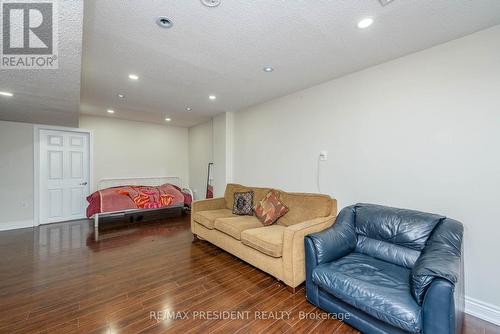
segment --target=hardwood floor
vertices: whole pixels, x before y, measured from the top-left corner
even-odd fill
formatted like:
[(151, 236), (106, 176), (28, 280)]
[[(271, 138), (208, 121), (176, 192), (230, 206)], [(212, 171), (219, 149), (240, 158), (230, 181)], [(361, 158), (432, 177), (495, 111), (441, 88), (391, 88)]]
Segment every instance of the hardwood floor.
[[(206, 333), (360, 333), (336, 319), (321, 319), (326, 314), (305, 301), (303, 288), (293, 296), (274, 279), (231, 255), (204, 241), (191, 242), (192, 236), (189, 229), (189, 216), (125, 227), (115, 227), (101, 232), (99, 242), (94, 242), (90, 221), (81, 221), (47, 225), (38, 228), (0, 232), (0, 333)], [(466, 333), (500, 333), (499, 328), (473, 317), (467, 317)]]

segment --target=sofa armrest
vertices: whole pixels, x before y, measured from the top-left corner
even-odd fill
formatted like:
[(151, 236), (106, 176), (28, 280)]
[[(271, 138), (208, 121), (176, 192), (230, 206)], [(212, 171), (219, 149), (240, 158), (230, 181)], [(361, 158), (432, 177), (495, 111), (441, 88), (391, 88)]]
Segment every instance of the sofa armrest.
[(357, 241), (355, 230), (355, 206), (350, 206), (343, 209), (337, 217), (335, 225), (330, 228), (320, 232), (308, 235), (307, 237), (310, 241), (312, 247), (311, 249), (314, 253), (313, 258), (317, 261), (312, 265), (316, 266), (320, 264), (330, 262), (346, 255), (355, 249)]
[(194, 213), (197, 211), (214, 210), (220, 209), (224, 209), (225, 207), (225, 200), (222, 196), (218, 198), (208, 199), (202, 200), (198, 200), (193, 202), (191, 212)]
[(283, 256), (282, 254), (284, 269), (285, 283), (291, 287), (295, 287), (302, 283), (305, 279), (305, 267), (304, 244), (304, 238), (306, 235), (320, 231), (332, 225), (335, 220), (335, 216), (327, 216), (313, 219), (289, 226), (285, 229), (283, 239)]
[(218, 198), (208, 199), (202, 200), (198, 200), (193, 202), (191, 208), (191, 232), (196, 235), (197, 233), (196, 229), (196, 225), (194, 219), (195, 214), (200, 211), (212, 210), (225, 209), (225, 200), (222, 196)]

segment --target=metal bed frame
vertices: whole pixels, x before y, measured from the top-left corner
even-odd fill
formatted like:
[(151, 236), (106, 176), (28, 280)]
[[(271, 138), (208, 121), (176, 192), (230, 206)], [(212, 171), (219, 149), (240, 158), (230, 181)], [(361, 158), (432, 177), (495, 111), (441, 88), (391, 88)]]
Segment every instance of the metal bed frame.
[[(174, 185), (182, 189), (182, 191), (188, 192), (194, 200), (194, 195), (191, 189), (183, 187), (182, 182), (180, 177), (172, 176), (161, 176), (159, 177), (137, 177), (115, 178), (106, 178), (99, 181), (97, 186), (97, 190), (101, 190), (106, 188), (129, 185), (157, 186), (162, 184), (169, 183)], [(124, 217), (136, 213), (144, 213), (163, 210), (171, 211), (173, 209), (178, 210), (183, 208), (183, 204), (174, 206), (152, 209), (128, 209), (116, 211), (93, 214), (94, 224), (94, 240), (98, 242), (99, 232), (99, 223), (100, 219), (114, 217), (112, 218)]]

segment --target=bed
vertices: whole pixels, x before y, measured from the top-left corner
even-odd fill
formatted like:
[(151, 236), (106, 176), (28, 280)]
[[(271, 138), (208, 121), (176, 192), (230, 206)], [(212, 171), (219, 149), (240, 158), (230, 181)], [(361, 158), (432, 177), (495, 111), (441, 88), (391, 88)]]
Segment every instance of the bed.
[(166, 217), (177, 216), (182, 214), (183, 210), (189, 210), (193, 198), (193, 194), (191, 190), (182, 186), (182, 180), (178, 177), (168, 177), (163, 177), (110, 178), (103, 179), (98, 182), (97, 190), (86, 198), (89, 203), (87, 210), (87, 218), (94, 218), (94, 224), (95, 240), (98, 241), (99, 225), (105, 218), (119, 218), (132, 217), (137, 214), (154, 213), (160, 213)]

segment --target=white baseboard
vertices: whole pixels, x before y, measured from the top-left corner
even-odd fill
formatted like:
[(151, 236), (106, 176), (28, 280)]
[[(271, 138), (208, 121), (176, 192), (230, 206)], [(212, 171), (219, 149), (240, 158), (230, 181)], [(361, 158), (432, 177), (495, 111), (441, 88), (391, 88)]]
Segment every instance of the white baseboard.
[(500, 307), (491, 304), (472, 298), (465, 296), (465, 312), (476, 317), (500, 326)]
[(9, 230), (26, 228), (33, 227), (34, 225), (34, 221), (32, 220), (24, 220), (20, 221), (14, 221), (10, 222), (0, 223), (0, 231), (4, 231)]

